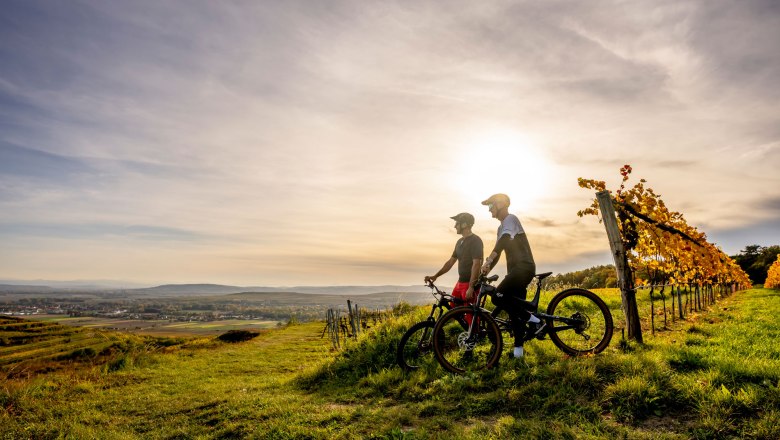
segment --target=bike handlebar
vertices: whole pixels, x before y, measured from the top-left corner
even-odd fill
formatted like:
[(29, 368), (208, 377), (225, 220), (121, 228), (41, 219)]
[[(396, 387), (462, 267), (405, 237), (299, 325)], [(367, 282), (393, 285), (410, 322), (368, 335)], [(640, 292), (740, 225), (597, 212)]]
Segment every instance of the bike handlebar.
[(498, 280), (499, 276), (500, 275), (495, 274), (489, 277), (488, 277), (485, 275), (481, 275), (480, 278), (480, 283), (485, 282), (494, 282)]
[(438, 294), (442, 299), (458, 304), (463, 304), (467, 302), (462, 299), (458, 298), (446, 293), (446, 292), (440, 290), (431, 280), (426, 282), (427, 287), (431, 288), (434, 292), (434, 295)]

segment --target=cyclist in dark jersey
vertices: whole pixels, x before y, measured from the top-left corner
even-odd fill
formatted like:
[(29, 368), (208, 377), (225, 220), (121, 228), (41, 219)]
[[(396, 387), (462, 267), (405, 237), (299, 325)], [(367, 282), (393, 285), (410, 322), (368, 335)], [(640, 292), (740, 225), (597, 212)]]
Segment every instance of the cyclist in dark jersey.
[(502, 253), (506, 253), (507, 275), (497, 287), (493, 297), (493, 301), (495, 305), (507, 311), (510, 316), (515, 339), (513, 355), (518, 358), (523, 356), (523, 337), (525, 333), (525, 322), (539, 323), (539, 319), (531, 315), (526, 306), (526, 288), (535, 275), (536, 267), (527, 237), (519, 220), (515, 215), (508, 212), (510, 201), (508, 196), (504, 194), (495, 194), (481, 203), (488, 206), (492, 216), (502, 222), (497, 231), (497, 242), (492, 252), (486, 259), (481, 271), (486, 275), (496, 265)]
[[(424, 277), (425, 282), (434, 281), (440, 276), (448, 272), (457, 261), (458, 263), (458, 280), (452, 292), (452, 296), (464, 300), (469, 303), (473, 303), (476, 298), (474, 286), (478, 279), (483, 258), (483, 243), (480, 237), (472, 233), (472, 227), (474, 223), (474, 217), (468, 213), (461, 213), (451, 217), (455, 222), (456, 232), (462, 236), (457, 242), (450, 258), (435, 275)], [(466, 317), (469, 322), (470, 317)]]

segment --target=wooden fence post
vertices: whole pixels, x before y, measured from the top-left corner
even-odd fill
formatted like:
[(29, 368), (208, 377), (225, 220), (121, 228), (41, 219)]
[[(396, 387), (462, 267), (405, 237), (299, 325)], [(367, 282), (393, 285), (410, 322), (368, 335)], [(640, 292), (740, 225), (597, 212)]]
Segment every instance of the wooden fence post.
[(618, 282), (621, 292), (621, 303), (628, 330), (628, 339), (633, 339), (642, 344), (643, 340), (633, 277), (618, 226), (612, 199), (608, 191), (601, 191), (596, 194), (599, 206), (609, 241), (617, 273)]

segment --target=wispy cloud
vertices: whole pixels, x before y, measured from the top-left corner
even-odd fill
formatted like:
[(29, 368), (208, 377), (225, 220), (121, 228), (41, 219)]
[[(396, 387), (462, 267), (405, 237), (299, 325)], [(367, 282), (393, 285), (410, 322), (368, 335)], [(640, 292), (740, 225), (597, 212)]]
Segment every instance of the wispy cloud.
[(96, 239), (108, 239), (115, 237), (143, 240), (162, 241), (196, 241), (206, 238), (190, 231), (178, 229), (147, 225), (81, 224), (45, 223), (41, 224), (28, 223), (24, 224), (0, 224), (0, 236), (5, 236), (6, 241), (18, 236), (28, 236), (41, 238), (52, 237), (71, 240)]
[[(91, 253), (142, 242), (143, 256), (130, 249), (118, 265), (73, 272), (73, 278), (141, 278), (186, 282), (187, 268), (170, 260), (196, 260), (192, 270), (227, 283), (271, 284), (279, 273), (292, 284), (325, 283), (382, 273), (380, 282), (406, 283), (442, 261), (455, 237), (448, 216), (473, 210), (488, 247), (495, 227), (474, 193), (491, 190), (491, 162), (516, 162), (518, 176), (529, 172), (528, 154), (489, 158), (499, 150), (472, 139), (489, 139), (495, 130), (523, 133), (531, 150), (555, 163), (537, 184), (547, 192), (530, 205), (513, 205), (529, 229), (540, 264), (587, 263), (577, 255), (601, 255), (600, 224), (573, 217), (593, 196), (576, 187), (576, 177), (601, 178), (618, 185), (617, 168), (628, 162), (692, 222), (717, 228), (746, 227), (775, 212), (769, 188), (778, 188), (778, 100), (780, 11), (774, 2), (666, 1), (630, 4), (609, 1), (368, 3), (345, 0), (332, 2), (243, 3), (239, 2), (9, 2), (0, 11), (0, 232), (13, 239), (15, 253), (0, 249), (0, 264), (11, 278), (37, 271), (28, 262), (65, 252), (60, 239), (81, 240), (82, 263)], [(728, 216), (756, 207), (755, 218)]]

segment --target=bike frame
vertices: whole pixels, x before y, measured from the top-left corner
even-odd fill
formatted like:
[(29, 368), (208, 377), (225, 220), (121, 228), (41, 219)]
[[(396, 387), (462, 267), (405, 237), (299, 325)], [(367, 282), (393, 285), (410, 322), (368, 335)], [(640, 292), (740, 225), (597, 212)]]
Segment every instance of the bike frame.
[[(462, 304), (461, 300), (452, 296), (441, 290), (432, 282), (428, 280), (427, 286), (432, 289), (432, 294), (437, 301), (432, 304), (430, 313), (427, 319), (429, 321), (437, 321), (443, 314), (445, 309), (450, 311), (453, 307), (450, 303)], [(437, 315), (435, 319), (433, 315)], [(436, 312), (438, 309), (438, 315)]]
[[(538, 307), (541, 292), (542, 280), (552, 273), (551, 272), (538, 274), (533, 277), (537, 280), (537, 286), (535, 294), (531, 301), (524, 301), (528, 305), (527, 309), (530, 313), (548, 324), (545, 328), (542, 337), (552, 331), (558, 332), (572, 329), (579, 334), (583, 331), (580, 328), (582, 322), (576, 319), (539, 312)], [(475, 317), (481, 312), (490, 316), (498, 325), (500, 330), (513, 335), (513, 330), (509, 319), (503, 319), (493, 315), (490, 311), (484, 308), (487, 298), (490, 293), (494, 292), (496, 288), (490, 284), (498, 279), (498, 275), (494, 275), (490, 277), (481, 276), (477, 284), (479, 291), (476, 302), (472, 305), (464, 305), (464, 307), (473, 308)], [(466, 331), (469, 339), (471, 339), (475, 324), (478, 325), (478, 319), (474, 318)], [(550, 324), (554, 321), (561, 322), (566, 325), (553, 328)], [(525, 334), (523, 340), (528, 341), (537, 337), (536, 335)]]

